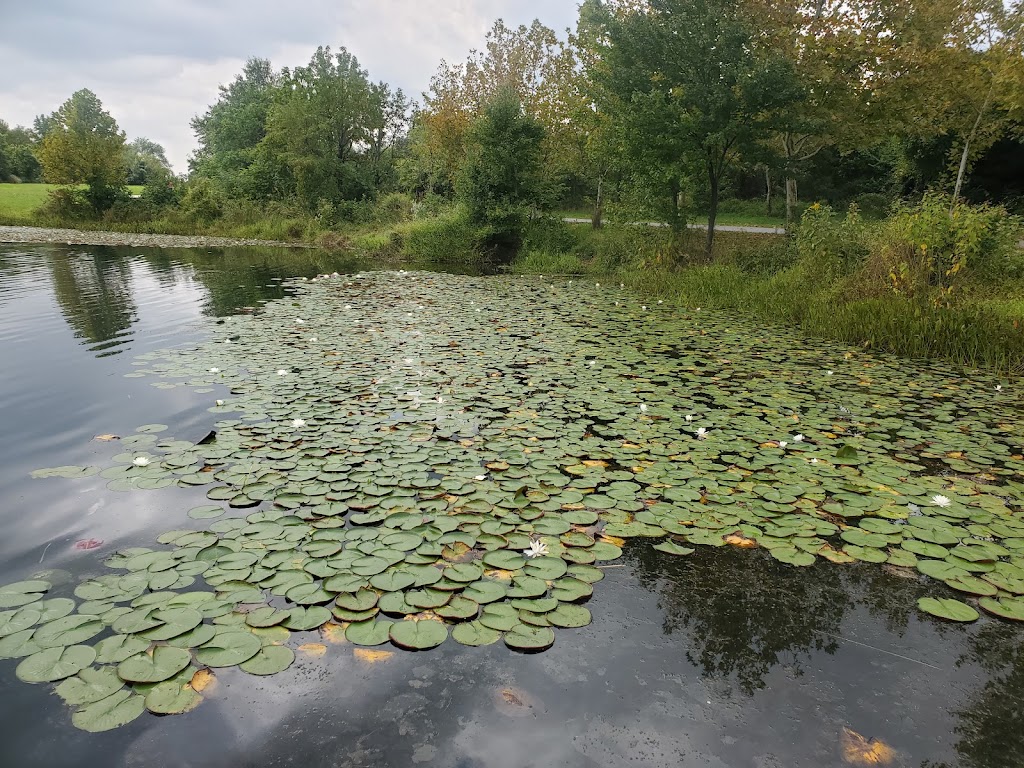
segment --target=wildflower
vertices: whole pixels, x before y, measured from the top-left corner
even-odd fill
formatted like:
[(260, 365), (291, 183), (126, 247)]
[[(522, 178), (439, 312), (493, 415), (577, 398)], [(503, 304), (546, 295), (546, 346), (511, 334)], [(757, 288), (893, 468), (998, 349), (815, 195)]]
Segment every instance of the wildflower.
[(527, 558), (532, 558), (548, 554), (547, 545), (540, 541), (531, 541), (530, 547), (522, 552)]
[(306, 426), (306, 422), (302, 419), (294, 419), (291, 423), (292, 428), (301, 428)]
[(147, 466), (151, 463), (149, 458), (144, 456), (140, 456), (133, 459), (133, 465), (139, 467), (143, 467)]
[(931, 500), (934, 505), (943, 508), (949, 507), (951, 504), (951, 500), (947, 497), (943, 495), (934, 495)]
[(697, 438), (702, 440), (706, 438), (708, 434), (708, 430), (703, 427), (699, 427), (695, 434)]
[(795, 434), (792, 439), (794, 443), (799, 443), (803, 442), (805, 438), (804, 435), (800, 434)]

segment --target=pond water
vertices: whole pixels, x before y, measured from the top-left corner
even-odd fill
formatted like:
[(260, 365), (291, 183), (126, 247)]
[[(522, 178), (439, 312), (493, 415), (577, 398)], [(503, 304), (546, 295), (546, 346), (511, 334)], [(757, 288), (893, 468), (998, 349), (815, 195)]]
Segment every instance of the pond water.
[[(411, 485), (423, 516), (470, 503), (462, 528), (478, 549), (546, 540), (551, 555), (522, 565), (501, 548), (503, 569), (539, 575), (562, 556), (576, 575), (603, 573), (586, 605), (591, 622), (557, 621), (550, 649), (522, 654), (502, 642), (469, 648), (450, 638), (434, 649), (412, 652), (385, 643), (369, 651), (329, 632), (296, 631), (280, 643), (300, 650), (288, 668), (267, 677), (219, 665), (199, 707), (178, 716), (143, 713), (124, 726), (95, 734), (77, 729), (53, 685), (24, 683), (14, 674), (22, 659), (0, 660), (2, 766), (273, 766), (700, 766), (786, 768), (853, 764), (998, 768), (1024, 765), (1024, 625), (990, 616), (960, 625), (919, 611), (919, 598), (1005, 598), (1012, 614), (1021, 545), (1021, 414), (1014, 388), (933, 366), (876, 357), (709, 313), (652, 304), (614, 288), (557, 279), (448, 275), (438, 272), (376, 273), (305, 284), (291, 280), (327, 272), (355, 273), (361, 266), (312, 251), (175, 251), (0, 245), (0, 383), (4, 420), (0, 457), (0, 585), (39, 577), (51, 585), (46, 599), (71, 597), (81, 583), (110, 575), (105, 559), (128, 548), (166, 549), (156, 539), (170, 530), (230, 530), (186, 513), (212, 501), (228, 511), (218, 523), (250, 517), (248, 548), (281, 516), (325, 503), (291, 459), (304, 443), (312, 457), (367, 453), (367, 460), (326, 470), (350, 517), (319, 506), (287, 530), (328, 531), (375, 528), (377, 511)], [(473, 550), (444, 556), (446, 579), (481, 579)], [(181, 457), (211, 464), (230, 492), (218, 495)], [(929, 546), (952, 547), (940, 574), (919, 572)], [(77, 477), (30, 477), (40, 467), (97, 467)], [(601, 537), (597, 550), (560, 545), (560, 536)], [(275, 469), (255, 483), (237, 479), (261, 461)], [(141, 425), (166, 425), (150, 438), (125, 441)], [(564, 513), (572, 533), (549, 526)], [(713, 540), (731, 532), (737, 547)], [(927, 506), (939, 494), (950, 506)], [(294, 607), (278, 595), (270, 606)]]

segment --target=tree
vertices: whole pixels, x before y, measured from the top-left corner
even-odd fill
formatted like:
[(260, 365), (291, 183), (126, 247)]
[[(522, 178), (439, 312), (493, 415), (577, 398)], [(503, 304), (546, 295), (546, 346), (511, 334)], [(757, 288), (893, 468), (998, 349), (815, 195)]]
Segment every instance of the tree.
[(751, 149), (778, 127), (782, 113), (803, 96), (789, 61), (761, 41), (742, 5), (729, 0), (652, 0), (645, 4), (626, 1), (615, 4), (608, 28), (607, 42), (593, 71), (605, 109), (617, 126), (624, 146), (641, 171), (658, 179), (672, 196), (672, 226), (680, 227), (679, 200), (687, 173), (701, 174), (707, 181), (708, 221), (705, 255), (710, 259), (723, 173), (743, 151)]
[(39, 156), (45, 179), (52, 183), (67, 185), (87, 184), (85, 197), (96, 212), (101, 213), (111, 206), (125, 184), (125, 170), (123, 159), (125, 136), (112, 116), (104, 109), (98, 97), (86, 88), (73, 94), (51, 117), (52, 123), (40, 147)]
[(260, 146), (283, 164), (287, 187), (309, 210), (315, 210), (322, 201), (333, 203), (344, 200), (356, 200), (371, 196), (375, 190), (363, 152), (370, 139), (370, 119), (374, 104), (369, 78), (354, 55), (342, 47), (335, 55), (329, 47), (319, 47), (307, 66), (281, 72), (283, 83), (268, 117), (266, 138)]
[(125, 146), (125, 162), (127, 169), (127, 183), (134, 185), (145, 185), (158, 176), (165, 177), (170, 173), (170, 165), (163, 146), (145, 137), (138, 137)]
[(526, 114), (516, 92), (512, 88), (500, 91), (486, 106), (481, 117), (473, 124), (468, 137), (468, 152), (458, 187), (460, 197), (466, 205), (471, 221), (475, 224), (489, 227), (498, 238), (516, 237), (535, 208), (545, 207), (542, 197), (541, 147), (544, 137), (543, 126), (533, 117)]
[(41, 167), (34, 153), (37, 143), (36, 135), (30, 130), (19, 126), (12, 128), (4, 121), (0, 119), (0, 182), (11, 180), (26, 182), (38, 182), (41, 176)]
[(255, 198), (268, 198), (278, 191), (275, 170), (260, 162), (258, 147), (266, 135), (266, 123), (281, 79), (267, 59), (253, 58), (247, 61), (242, 71), (229, 85), (220, 87), (218, 100), (202, 115), (190, 121), (200, 145), (189, 164), (197, 176), (208, 178), (230, 194)]

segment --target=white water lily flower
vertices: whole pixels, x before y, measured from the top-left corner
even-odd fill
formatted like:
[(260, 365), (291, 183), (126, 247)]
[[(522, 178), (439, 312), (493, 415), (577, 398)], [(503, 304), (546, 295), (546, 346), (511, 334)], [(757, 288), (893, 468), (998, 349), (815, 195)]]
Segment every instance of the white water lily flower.
[(812, 458), (810, 461), (811, 464), (815, 464), (819, 463), (819, 460), (816, 458)]
[(306, 426), (306, 422), (302, 419), (294, 419), (291, 423), (292, 428), (300, 428)]
[(616, 307), (620, 306), (620, 302), (616, 301), (615, 304)]
[(144, 456), (140, 456), (133, 459), (133, 466), (143, 467), (147, 466), (151, 463), (149, 458)]
[(344, 310), (350, 310), (352, 309), (352, 305), (348, 304), (347, 304), (343, 306)]
[(908, 503), (907, 508), (911, 515), (921, 515), (921, 508), (917, 505), (912, 503)]
[(794, 443), (800, 443), (804, 441), (805, 437), (803, 434), (795, 434), (792, 439)]
[(642, 305), (641, 308), (644, 311), (648, 310), (646, 305)]
[(788, 446), (788, 442), (784, 441), (779, 441), (779, 448), (784, 449)]
[(625, 287), (624, 283), (620, 283), (620, 289)]
[(600, 287), (600, 283), (598, 281), (596, 284), (595, 282), (595, 287)]
[(694, 418), (693, 414), (688, 414), (684, 416), (685, 421), (689, 423), (693, 422)]
[(826, 373), (826, 375), (831, 376), (835, 373), (834, 372), (833, 370), (827, 370)]
[(215, 401), (215, 404), (218, 406), (222, 406), (226, 403), (224, 402), (226, 401), (219, 399)]
[(951, 500), (947, 497), (943, 495), (934, 495), (931, 500), (934, 505), (943, 508), (951, 506)]
[(708, 434), (708, 430), (703, 427), (699, 427), (695, 434), (698, 439), (705, 439)]
[(523, 554), (527, 557), (532, 558), (547, 555), (548, 551), (546, 544), (540, 541), (532, 541), (529, 548), (523, 551)]
[(487, 479), (485, 475), (478, 475), (474, 477), (474, 480), (479, 481), (483, 481)]
[(220, 373), (220, 369), (216, 367), (211, 367), (208, 372), (212, 374), (215, 374)]
[(285, 369), (278, 369), (276, 373), (277, 373), (278, 376), (283, 376), (288, 375), (289, 371)]
[(642, 413), (646, 413), (649, 407), (645, 404), (640, 404), (639, 408)]
[(310, 337), (310, 341), (313, 342), (318, 342), (318, 337)]
[(1001, 392), (1002, 390), (1002, 385), (998, 385), (994, 388), (997, 392)]
[(445, 400), (442, 396), (438, 396), (436, 399), (436, 402), (440, 404), (442, 404), (446, 401)]
[(307, 321), (301, 318), (297, 318), (296, 317), (295, 322), (299, 324), (303, 324)]
[(663, 300), (658, 300), (658, 302), (656, 302), (660, 305), (663, 304)]

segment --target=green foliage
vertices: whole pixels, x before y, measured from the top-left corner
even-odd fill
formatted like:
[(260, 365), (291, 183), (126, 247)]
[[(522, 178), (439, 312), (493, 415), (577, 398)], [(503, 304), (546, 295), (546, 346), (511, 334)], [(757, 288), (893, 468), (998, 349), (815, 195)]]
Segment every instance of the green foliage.
[(929, 193), (919, 204), (899, 206), (883, 229), (880, 255), (885, 261), (892, 290), (899, 295), (918, 296), (926, 295), (937, 303), (948, 303), (961, 288), (965, 280), (974, 279), (989, 282), (1017, 278), (1024, 275), (1024, 258), (1018, 246), (1022, 236), (1021, 222), (1001, 208), (987, 205), (971, 205), (958, 201), (951, 205), (949, 197)]
[(67, 185), (87, 184), (86, 197), (95, 212), (100, 213), (109, 208), (123, 191), (125, 183), (125, 169), (123, 163), (123, 151), (125, 136), (111, 115), (103, 109), (102, 103), (91, 91), (84, 89), (75, 93), (51, 116), (48, 131), (41, 144), (39, 155), (45, 177), (49, 182)]
[(20, 126), (11, 129), (6, 122), (0, 119), (0, 183), (9, 181), (18, 182), (38, 182), (41, 178), (41, 166), (34, 153), (37, 137), (33, 132)]
[(519, 99), (512, 90), (502, 90), (486, 106), (481, 117), (474, 123), (470, 132), (468, 155), (458, 186), (459, 196), (466, 207), (470, 220), (475, 226), (487, 226), (497, 235), (514, 235), (520, 233), (534, 210), (543, 207), (540, 153), (544, 132), (540, 122), (525, 113)]
[(147, 185), (151, 178), (170, 172), (170, 165), (163, 147), (159, 144), (144, 137), (140, 137), (125, 145), (125, 164), (127, 168), (127, 183), (133, 185)]
[(857, 269), (862, 265), (869, 252), (868, 231), (864, 225), (855, 206), (851, 206), (845, 218), (838, 219), (828, 205), (815, 204), (808, 207), (802, 217), (796, 235), (795, 245), (798, 260), (811, 278), (818, 281), (832, 281)]
[(220, 217), (224, 213), (225, 200), (221, 192), (210, 179), (200, 178), (189, 183), (181, 199), (180, 208), (183, 215), (201, 223), (208, 223)]

